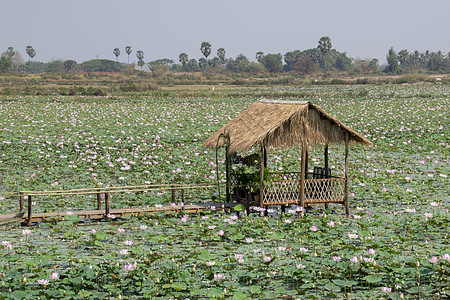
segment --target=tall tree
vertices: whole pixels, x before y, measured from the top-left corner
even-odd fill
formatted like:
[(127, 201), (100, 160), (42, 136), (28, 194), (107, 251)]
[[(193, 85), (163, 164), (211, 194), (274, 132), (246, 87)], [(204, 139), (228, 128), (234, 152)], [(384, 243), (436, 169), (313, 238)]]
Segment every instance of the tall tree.
[(26, 48), (26, 52), (29, 56), (29, 59), (32, 60), (36, 55), (36, 53), (32, 46), (27, 46)]
[(138, 66), (140, 66), (142, 71), (142, 69), (143, 65), (145, 64), (143, 60), (144, 58), (144, 52), (142, 50), (138, 50), (136, 53), (136, 55), (138, 59)]
[(268, 54), (264, 57), (263, 62), (264, 67), (269, 71), (269, 72), (274, 73), (280, 72), (282, 69), (282, 55), (280, 54)]
[(398, 52), (398, 59), (401, 67), (405, 69), (409, 67), (409, 52), (405, 49), (404, 49)]
[(189, 71), (193, 72), (198, 71), (198, 64), (197, 60), (193, 59), (190, 59), (187, 64), (187, 67)]
[(386, 58), (388, 65), (385, 70), (385, 72), (390, 73), (397, 74), (399, 70), (399, 64), (398, 57), (395, 51), (394, 50), (392, 46), (389, 50), (387, 55)]
[(256, 53), (256, 59), (258, 63), (262, 64), (262, 62), (264, 58), (264, 53), (260, 51)]
[(1, 56), (0, 59), (0, 73), (11, 71), (10, 70), (12, 66), (12, 62), (11, 58), (5, 56)]
[(5, 55), (12, 60), (14, 59), (15, 54), (14, 47), (8, 47), (7, 51), (6, 51)]
[(225, 58), (226, 53), (224, 48), (219, 48), (217, 51), (217, 55), (220, 59), (222, 62), (226, 59)]
[(126, 46), (125, 49), (126, 54), (127, 52), (128, 58), (128, 65), (129, 63), (129, 56), (132, 52), (131, 46)]
[(186, 64), (189, 60), (188, 57), (188, 54), (185, 53), (181, 53), (179, 56), (179, 61), (182, 65), (184, 68)]
[(207, 58), (211, 53), (211, 44), (208, 42), (202, 42), (200, 50), (203, 55), (204, 55), (206, 60), (207, 60)]
[(116, 57), (116, 63), (118, 60), (118, 58), (120, 54), (120, 49), (118, 48), (114, 48), (113, 53)]
[(332, 45), (331, 40), (328, 36), (325, 36), (320, 39), (318, 43), (318, 47), (323, 55), (323, 60), (324, 68), (325, 74), (327, 70), (326, 67), (326, 56), (328, 52), (332, 49)]
[(64, 69), (65, 69), (67, 73), (71, 73), (76, 71), (76, 66), (77, 64), (75, 60), (66, 60), (64, 63)]
[(377, 58), (373, 58), (370, 62), (369, 64), (369, 68), (375, 71), (376, 70), (378, 69), (379, 65), (379, 60)]

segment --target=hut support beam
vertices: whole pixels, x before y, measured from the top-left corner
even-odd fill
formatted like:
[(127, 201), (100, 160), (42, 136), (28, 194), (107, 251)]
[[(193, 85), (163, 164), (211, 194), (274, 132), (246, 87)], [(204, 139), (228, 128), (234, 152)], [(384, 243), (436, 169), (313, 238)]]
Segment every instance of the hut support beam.
[(259, 193), (260, 207), (264, 207), (263, 191), (264, 185), (264, 172), (266, 161), (266, 157), (265, 159), (266, 153), (265, 145), (261, 141), (260, 148), (260, 188)]
[(303, 209), (305, 206), (305, 183), (306, 163), (307, 151), (307, 147), (306, 145), (302, 145), (302, 153), (301, 166), (300, 185), (300, 205)]
[(231, 198), (230, 193), (230, 161), (229, 146), (227, 145), (225, 149), (226, 153), (226, 163), (225, 161), (226, 167), (226, 202), (229, 203)]
[[(328, 144), (326, 144), (324, 148), (324, 165), (326, 171), (329, 167), (328, 152)], [(329, 207), (328, 201), (326, 204), (325, 202), (325, 209), (328, 209)]]
[(347, 131), (345, 134), (345, 178), (344, 197), (344, 201), (346, 216), (349, 216), (349, 175), (348, 177), (349, 169), (349, 135)]

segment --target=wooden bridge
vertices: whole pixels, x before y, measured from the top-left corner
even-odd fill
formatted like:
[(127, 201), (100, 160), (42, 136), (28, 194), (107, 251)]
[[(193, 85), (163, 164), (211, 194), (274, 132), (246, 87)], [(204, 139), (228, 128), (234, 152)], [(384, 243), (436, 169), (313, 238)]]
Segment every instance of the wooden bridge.
[[(152, 214), (164, 212), (168, 214), (175, 211), (194, 213), (206, 209), (211, 209), (215, 207), (219, 209), (225, 209), (234, 208), (238, 203), (210, 203), (184, 204), (185, 198), (185, 190), (190, 189), (194, 189), (217, 188), (217, 185), (153, 185), (131, 186), (80, 189), (47, 191), (22, 191), (15, 194), (7, 195), (7, 197), (15, 197), (19, 199), (19, 206), (20, 214), (10, 214), (0, 215), (0, 227), (3, 225), (8, 226), (12, 224), (22, 222), (31, 227), (33, 222), (57, 220), (61, 220), (67, 215), (75, 215), (80, 217), (80, 219), (103, 219), (108, 220), (133, 215), (140, 216), (144, 214)], [(46, 212), (33, 212), (33, 199), (42, 196), (59, 196), (82, 195), (92, 195), (96, 195), (97, 204), (97, 208), (90, 210), (73, 210)], [(163, 190), (170, 191), (172, 203), (168, 205), (157, 204), (153, 206), (121, 208), (113, 209), (110, 206), (110, 194), (151, 191), (157, 191)], [(181, 190), (181, 199), (176, 199), (175, 192)], [(175, 204), (176, 200), (181, 201), (179, 204)], [(25, 200), (28, 204), (25, 210)], [(101, 207), (103, 202), (104, 208)]]

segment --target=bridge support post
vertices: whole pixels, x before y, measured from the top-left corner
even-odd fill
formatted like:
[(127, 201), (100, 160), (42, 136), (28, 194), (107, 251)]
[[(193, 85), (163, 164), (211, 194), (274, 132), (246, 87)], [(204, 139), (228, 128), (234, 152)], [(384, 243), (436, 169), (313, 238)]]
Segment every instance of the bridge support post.
[(28, 196), (28, 217), (27, 226), (31, 226), (32, 224), (32, 218), (31, 220), (32, 214), (32, 196)]

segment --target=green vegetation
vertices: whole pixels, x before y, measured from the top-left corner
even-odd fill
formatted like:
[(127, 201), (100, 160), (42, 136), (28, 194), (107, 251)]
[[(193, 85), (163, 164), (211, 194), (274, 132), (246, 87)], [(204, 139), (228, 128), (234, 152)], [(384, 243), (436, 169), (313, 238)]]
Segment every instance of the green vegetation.
[[(425, 51), (421, 53), (417, 50), (411, 53), (404, 49), (396, 53), (392, 46), (388, 51), (387, 58), (387, 65), (379, 65), (379, 60), (375, 58), (365, 60), (349, 58), (345, 52), (340, 52), (333, 48), (330, 37), (325, 36), (320, 39), (316, 48), (289, 51), (284, 54), (284, 65), (282, 54), (265, 54), (259, 50), (256, 54), (256, 62), (250, 61), (243, 53), (234, 58), (225, 58), (226, 52), (224, 48), (217, 48), (217, 56), (209, 58), (213, 52), (212, 45), (204, 40), (200, 47), (200, 53), (204, 56), (198, 59), (193, 58), (189, 59), (186, 53), (180, 53), (178, 58), (180, 64), (172, 63), (169, 68), (171, 73), (186, 72), (196, 72), (200, 71), (210, 74), (229, 76), (233, 73), (260, 74), (268, 74), (288, 73), (294, 76), (302, 76), (310, 74), (321, 74), (334, 77), (339, 76), (378, 75), (382, 72), (395, 75), (410, 73), (427, 72), (435, 74), (448, 74), (450, 69), (450, 53)], [(11, 64), (5, 64), (5, 58), (0, 64), (0, 73), (15, 72), (33, 74), (48, 72), (64, 72), (64, 68), (48, 67), (53, 62), (45, 63), (34, 62), (33, 59), (36, 55), (36, 51), (31, 46), (27, 46), (26, 51), (30, 59), (25, 64), (19, 53), (11, 47), (0, 56), (11, 59)], [(117, 65), (113, 65), (111, 60), (101, 59), (97, 64), (93, 61), (80, 63), (80, 65), (87, 64), (88, 68), (79, 68), (79, 72), (117, 72), (126, 68), (130, 63), (129, 57), (132, 52), (131, 45), (124, 48), (127, 55), (127, 65), (118, 65), (120, 48), (114, 48), (112, 52), (115, 58)], [(136, 55), (138, 60), (137, 64), (142, 71), (147, 63), (151, 67), (152, 62), (144, 62), (144, 54), (143, 50), (137, 50)], [(66, 72), (74, 72), (74, 68), (70, 70)]]
[[(189, 215), (184, 212), (129, 218), (107, 222), (77, 224), (79, 218), (68, 213), (63, 222), (46, 222), (31, 228), (17, 228), (0, 234), (0, 299), (45, 298), (167, 298), (278, 299), (283, 298), (424, 299), (447, 299), (450, 291), (449, 215), (450, 203), (448, 192), (449, 159), (448, 126), (449, 89), (447, 85), (418, 84), (414, 85), (323, 86), (190, 90), (156, 90), (147, 95), (135, 93), (110, 96), (3, 96), (0, 102), (0, 178), (2, 194), (22, 190), (53, 190), (88, 187), (168, 183), (213, 183), (216, 179), (215, 152), (200, 148), (204, 139), (260, 97), (310, 100), (373, 141), (373, 147), (353, 146), (350, 152), (351, 218), (344, 217), (342, 206), (332, 204), (326, 212), (321, 205), (314, 206), (315, 213), (306, 213), (295, 207), (288, 208), (283, 215), (276, 206), (270, 208), (269, 217), (259, 216), (261, 209), (254, 208), (251, 214), (225, 214), (219, 209)], [(33, 197), (35, 211), (63, 210), (68, 212), (85, 208), (93, 200), (86, 196), (69, 198)], [(127, 193), (113, 196), (110, 203), (116, 207), (170, 204), (170, 196), (160, 190), (159, 193)], [(299, 170), (299, 149), (286, 151), (269, 151), (268, 167), (272, 170)], [(329, 159), (335, 175), (343, 173), (343, 147), (331, 146)], [(17, 212), (17, 200), (1, 195), (2, 213)], [(321, 165), (323, 154), (320, 149), (310, 151), (309, 166)], [(186, 200), (190, 202), (218, 200), (216, 195), (191, 195)], [(219, 155), (219, 180), (224, 179), (223, 150)], [(105, 80), (104, 74), (97, 79), (94, 75), (80, 80)], [(52, 80), (65, 81), (61, 76)]]

